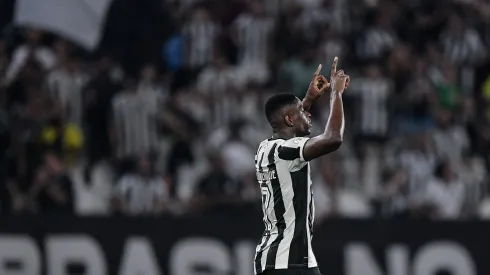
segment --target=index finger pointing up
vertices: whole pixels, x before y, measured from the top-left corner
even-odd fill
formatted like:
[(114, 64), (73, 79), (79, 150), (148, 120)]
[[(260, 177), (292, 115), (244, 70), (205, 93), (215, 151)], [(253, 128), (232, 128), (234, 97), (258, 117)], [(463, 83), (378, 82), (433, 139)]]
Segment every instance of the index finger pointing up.
[(331, 71), (331, 75), (334, 75), (336, 72), (337, 71), (337, 67), (338, 57), (335, 57), (333, 61)]
[(322, 68), (322, 64), (319, 64), (319, 65), (314, 75), (317, 76), (320, 74)]

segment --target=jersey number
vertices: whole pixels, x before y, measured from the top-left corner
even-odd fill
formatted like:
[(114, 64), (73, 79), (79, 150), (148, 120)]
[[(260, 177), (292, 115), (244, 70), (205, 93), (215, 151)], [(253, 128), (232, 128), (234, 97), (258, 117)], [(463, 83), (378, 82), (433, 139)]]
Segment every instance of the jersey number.
[(271, 195), (271, 193), (267, 185), (268, 184), (262, 184), (261, 187), (262, 201), (263, 205), (264, 215), (266, 215), (266, 212), (269, 207), (270, 203)]

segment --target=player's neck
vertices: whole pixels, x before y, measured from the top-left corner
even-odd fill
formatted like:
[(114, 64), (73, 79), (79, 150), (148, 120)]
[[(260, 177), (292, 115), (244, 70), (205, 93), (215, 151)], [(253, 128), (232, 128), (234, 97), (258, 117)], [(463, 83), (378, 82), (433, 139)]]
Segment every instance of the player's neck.
[(275, 130), (272, 136), (273, 139), (282, 139), (287, 140), (296, 137), (295, 133), (285, 130), (279, 131), (281, 130)]

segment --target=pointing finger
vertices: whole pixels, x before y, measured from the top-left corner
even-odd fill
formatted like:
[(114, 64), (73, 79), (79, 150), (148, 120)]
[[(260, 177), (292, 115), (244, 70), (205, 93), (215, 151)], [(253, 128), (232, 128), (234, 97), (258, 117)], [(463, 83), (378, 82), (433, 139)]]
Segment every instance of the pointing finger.
[(322, 68), (322, 64), (319, 64), (317, 69), (314, 75), (317, 76), (320, 74)]
[(335, 57), (333, 61), (331, 71), (331, 75), (334, 75), (336, 73), (337, 67), (338, 57)]
[(322, 75), (320, 76), (320, 80), (324, 83), (328, 83), (327, 79)]

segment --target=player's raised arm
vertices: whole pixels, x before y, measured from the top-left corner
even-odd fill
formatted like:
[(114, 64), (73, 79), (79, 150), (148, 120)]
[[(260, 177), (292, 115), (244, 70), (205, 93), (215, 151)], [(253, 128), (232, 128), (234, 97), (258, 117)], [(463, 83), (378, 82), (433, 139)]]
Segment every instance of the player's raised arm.
[(308, 140), (303, 149), (303, 158), (308, 161), (337, 150), (340, 146), (343, 140), (344, 126), (344, 114), (343, 109), (342, 94), (348, 84), (349, 76), (344, 74), (342, 70), (337, 71), (337, 65), (338, 59), (336, 56), (332, 65), (330, 82), (331, 90), (332, 88), (331, 95), (330, 106), (331, 106), (329, 118), (326, 124), (324, 133)]

